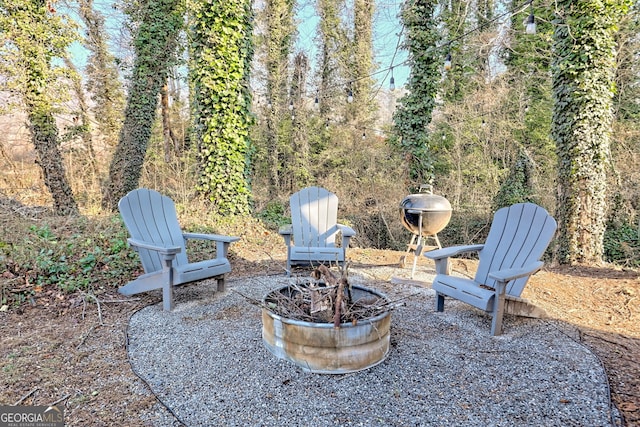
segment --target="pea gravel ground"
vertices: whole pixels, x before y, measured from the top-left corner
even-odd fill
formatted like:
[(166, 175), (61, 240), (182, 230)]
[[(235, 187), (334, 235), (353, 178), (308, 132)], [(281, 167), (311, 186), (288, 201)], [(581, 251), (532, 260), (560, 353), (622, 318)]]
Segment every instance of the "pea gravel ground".
[(214, 293), (214, 284), (206, 282), (177, 289), (177, 304), (174, 312), (163, 312), (160, 304), (146, 307), (132, 315), (128, 328), (128, 352), (132, 368), (147, 384), (169, 411), (154, 422), (158, 426), (554, 426), (619, 426), (619, 416), (611, 406), (606, 374), (598, 358), (574, 339), (578, 331), (569, 325), (554, 321), (506, 316), (503, 336), (490, 337), (490, 316), (467, 305), (447, 299), (444, 313), (433, 312), (434, 297), (429, 285), (433, 276), (419, 272), (416, 278), (423, 284), (406, 281), (390, 283), (394, 270), (382, 267), (350, 271), (350, 283), (372, 287), (405, 304), (392, 312), (391, 350), (384, 362), (367, 370), (343, 375), (324, 375), (304, 372), (290, 362), (278, 359), (263, 346), (261, 335), (261, 311), (248, 298), (259, 300), (269, 291), (300, 279), (281, 276), (245, 278), (227, 281), (227, 292)]

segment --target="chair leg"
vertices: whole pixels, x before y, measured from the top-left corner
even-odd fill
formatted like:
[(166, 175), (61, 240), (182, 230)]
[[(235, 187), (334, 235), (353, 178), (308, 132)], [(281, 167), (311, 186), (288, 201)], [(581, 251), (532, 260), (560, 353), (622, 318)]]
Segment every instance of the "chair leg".
[(171, 268), (172, 260), (165, 260), (165, 266), (163, 269), (163, 287), (162, 285), (163, 293), (163, 311), (169, 311), (173, 310), (174, 306), (173, 291), (173, 268)]
[(444, 302), (445, 298), (444, 295), (440, 294), (441, 293), (436, 293), (435, 309), (439, 312), (443, 312), (444, 310)]
[(504, 312), (505, 299), (504, 294), (500, 296), (496, 296), (495, 305), (493, 312), (492, 325), (491, 329), (491, 333), (494, 337), (502, 334), (502, 324)]
[(225, 290), (225, 278), (223, 274), (222, 276), (218, 277), (217, 280), (217, 292), (224, 292)]

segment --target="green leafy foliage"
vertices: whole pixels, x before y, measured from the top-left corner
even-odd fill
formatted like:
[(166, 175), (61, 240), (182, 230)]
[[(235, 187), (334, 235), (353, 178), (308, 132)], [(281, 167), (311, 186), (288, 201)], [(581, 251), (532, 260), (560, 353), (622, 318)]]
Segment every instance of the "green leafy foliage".
[(0, 2), (0, 31), (3, 35), (3, 42), (0, 46), (0, 74), (4, 77), (0, 82), (0, 89), (14, 91), (22, 96), (25, 102), (34, 109), (47, 109), (63, 94), (53, 90), (60, 88), (56, 81), (67, 72), (60, 64), (56, 65), (51, 61), (55, 58), (63, 58), (66, 54), (66, 49), (77, 37), (75, 24), (67, 17), (55, 14), (48, 10), (44, 1), (32, 0), (13, 0)]
[(22, 284), (12, 293), (3, 292), (3, 304), (23, 301), (27, 298), (49, 290), (65, 292), (89, 291), (122, 285), (141, 268), (137, 254), (127, 247), (127, 239), (128, 235), (118, 215), (99, 221), (91, 221), (79, 219), (71, 226), (58, 224), (54, 227), (46, 223), (20, 225), (23, 229), (5, 237), (12, 240), (0, 248), (0, 270), (7, 271), (11, 275), (21, 279)]
[[(441, 18), (443, 30), (446, 34), (445, 39), (449, 42), (443, 47), (447, 50), (443, 53), (451, 55), (451, 66), (449, 70), (445, 70), (440, 94), (445, 101), (457, 103), (464, 100), (465, 96), (476, 89), (478, 80), (473, 77), (480, 72), (486, 72), (488, 58), (473, 47), (471, 39), (473, 33), (470, 33), (471, 37), (465, 36), (476, 23), (472, 21), (469, 11), (473, 8), (471, 0), (449, 0), (448, 4), (441, 12)], [(440, 65), (445, 57), (443, 54), (436, 62)], [(483, 23), (482, 31), (487, 30), (488, 21)], [(484, 20), (479, 17), (479, 24)]]
[(555, 58), (552, 67), (554, 104), (552, 126), (552, 136), (556, 144), (558, 155), (558, 179), (559, 187), (557, 207), (560, 234), (558, 256), (561, 263), (586, 262), (601, 262), (603, 257), (603, 242), (605, 230), (606, 198), (606, 168), (609, 154), (613, 115), (612, 102), (615, 89), (614, 84), (616, 41), (615, 37), (619, 21), (631, 5), (631, 1), (625, 0), (598, 1), (592, 0), (574, 1), (564, 0), (557, 3), (554, 39)]
[(494, 204), (493, 209), (494, 211), (502, 207), (509, 206), (516, 203), (531, 202), (537, 203), (534, 196), (533, 182), (532, 178), (533, 172), (533, 164), (532, 160), (524, 150), (521, 150), (519, 157), (511, 169), (508, 177), (502, 184), (499, 191), (494, 199)]
[(606, 261), (620, 265), (624, 265), (632, 267), (640, 267), (640, 238), (638, 226), (628, 223), (616, 224), (610, 223), (607, 228), (604, 235), (604, 253)]
[(251, 145), (249, 134), (253, 121), (250, 111), (251, 98), (249, 88), (249, 73), (253, 54), (252, 37), (252, 15), (250, 2), (246, 0), (231, 0), (223, 2), (193, 2), (190, 6), (190, 76), (195, 137), (198, 142), (201, 171), (199, 190), (209, 198), (219, 212), (226, 215), (245, 214), (249, 212), (251, 200), (248, 178), (250, 169), (250, 157)]
[(273, 201), (268, 202), (264, 209), (256, 213), (256, 217), (262, 220), (267, 226), (271, 226), (276, 228), (283, 225), (288, 224), (292, 221), (290, 219), (286, 214), (285, 208), (284, 204), (278, 201), (273, 200)]
[(420, 0), (406, 5), (402, 13), (402, 19), (406, 28), (407, 47), (411, 54), (411, 73), (407, 87), (409, 93), (399, 100), (399, 105), (394, 115), (394, 128), (389, 142), (403, 154), (409, 165), (408, 175), (406, 179), (408, 187), (417, 187), (422, 183), (432, 182), (434, 174), (434, 157), (429, 144), (429, 133), (427, 127), (431, 121), (433, 111), (435, 107), (440, 78), (439, 64), (441, 55), (436, 46), (439, 39), (434, 13), (437, 2), (430, 0)]

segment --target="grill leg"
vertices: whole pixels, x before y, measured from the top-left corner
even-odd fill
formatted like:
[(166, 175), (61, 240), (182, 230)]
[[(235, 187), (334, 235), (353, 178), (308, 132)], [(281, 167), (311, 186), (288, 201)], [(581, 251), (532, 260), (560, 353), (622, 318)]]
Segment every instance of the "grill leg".
[(420, 256), (422, 249), (422, 235), (419, 235), (417, 242), (416, 248), (414, 252), (414, 257), (412, 270), (411, 275), (411, 279), (414, 279), (415, 272), (417, 264), (418, 257)]
[(410, 252), (413, 245), (415, 241), (416, 237), (416, 235), (414, 234), (412, 234), (411, 240), (407, 248), (407, 249), (406, 253), (408, 254)]
[(422, 231), (422, 213), (419, 214), (418, 226), (419, 230), (417, 242), (416, 247), (414, 251), (414, 258), (412, 270), (411, 275), (411, 279), (414, 279), (415, 272), (417, 264), (418, 257), (421, 255), (422, 249), (422, 238), (423, 240)]
[(438, 237), (437, 234), (434, 234), (433, 237), (437, 245), (438, 249), (442, 249), (442, 247)]

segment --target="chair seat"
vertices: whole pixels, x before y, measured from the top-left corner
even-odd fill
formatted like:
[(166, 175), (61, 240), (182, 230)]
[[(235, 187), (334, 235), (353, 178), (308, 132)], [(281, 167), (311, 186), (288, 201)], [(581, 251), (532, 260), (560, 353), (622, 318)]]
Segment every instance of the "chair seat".
[(340, 262), (344, 262), (344, 252), (342, 248), (330, 247), (300, 247), (292, 246), (290, 252), (290, 258), (292, 262), (300, 261), (309, 262), (315, 261), (322, 262), (333, 261)]
[(488, 312), (493, 310), (493, 303), (495, 299), (495, 291), (482, 288), (480, 284), (472, 280), (453, 276), (437, 275), (432, 284), (433, 290), (440, 293), (462, 301), (475, 307)]
[(174, 274), (176, 275), (174, 284), (177, 285), (223, 275), (231, 271), (231, 267), (227, 258), (219, 259), (208, 260), (186, 264), (187, 265), (176, 266)]

